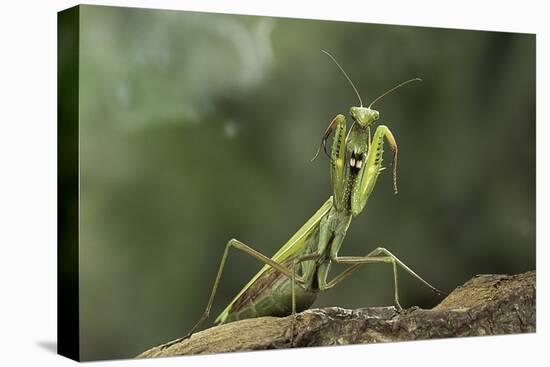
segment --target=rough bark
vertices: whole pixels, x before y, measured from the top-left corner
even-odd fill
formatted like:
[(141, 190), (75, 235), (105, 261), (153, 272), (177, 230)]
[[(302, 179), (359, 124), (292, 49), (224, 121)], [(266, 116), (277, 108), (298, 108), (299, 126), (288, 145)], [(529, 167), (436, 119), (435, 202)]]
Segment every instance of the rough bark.
[[(311, 309), (298, 314), (293, 333), (293, 346), (300, 347), (384, 342), (453, 337), (535, 332), (536, 326), (536, 296), (535, 271), (514, 275), (478, 275), (456, 289), (437, 306), (429, 310), (414, 307), (399, 312), (393, 307), (378, 307), (350, 310), (334, 307), (319, 309)], [(165, 348), (161, 345), (141, 353), (138, 358), (270, 349), (291, 347), (291, 317), (277, 318), (271, 316), (239, 321), (211, 328), (195, 334), (190, 338)]]

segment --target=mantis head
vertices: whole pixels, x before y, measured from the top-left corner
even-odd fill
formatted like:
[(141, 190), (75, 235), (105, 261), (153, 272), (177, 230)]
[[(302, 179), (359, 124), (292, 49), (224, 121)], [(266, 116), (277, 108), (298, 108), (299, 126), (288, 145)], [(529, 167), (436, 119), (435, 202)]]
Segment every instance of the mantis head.
[(363, 127), (367, 127), (374, 123), (375, 121), (379, 119), (379, 112), (369, 107), (350, 107), (350, 114), (353, 120)]

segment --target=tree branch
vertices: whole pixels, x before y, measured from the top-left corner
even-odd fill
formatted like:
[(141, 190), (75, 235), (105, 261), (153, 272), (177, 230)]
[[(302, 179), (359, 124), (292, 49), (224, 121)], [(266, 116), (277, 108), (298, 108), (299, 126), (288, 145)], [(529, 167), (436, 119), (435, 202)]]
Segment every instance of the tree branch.
[[(457, 288), (437, 306), (429, 310), (413, 307), (399, 312), (393, 307), (378, 307), (349, 310), (336, 307), (307, 310), (297, 315), (294, 331), (293, 345), (298, 347), (369, 343), (467, 336), (471, 336), (534, 332), (536, 328), (536, 296), (535, 271), (511, 276), (503, 275), (477, 275), (462, 286)], [(239, 321), (211, 328), (195, 334), (190, 338), (163, 349), (162, 345), (155, 347), (140, 354), (138, 358), (270, 349), (290, 347), (291, 318), (263, 317)]]

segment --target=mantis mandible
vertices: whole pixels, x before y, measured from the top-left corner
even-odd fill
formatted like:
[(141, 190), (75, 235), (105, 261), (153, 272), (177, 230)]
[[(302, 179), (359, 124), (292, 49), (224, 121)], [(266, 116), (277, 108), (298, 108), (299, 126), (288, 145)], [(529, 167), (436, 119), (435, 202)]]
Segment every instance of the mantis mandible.
[[(359, 93), (350, 78), (332, 55), (321, 50), (330, 57), (342, 72), (355, 91), (360, 103), (360, 107), (351, 107), (349, 112), (353, 121), (352, 126), (347, 130), (345, 116), (339, 113), (331, 122), (323, 135), (320, 146), (312, 161), (318, 156), (321, 146), (330, 159), (330, 170), (332, 194), (308, 221), (270, 258), (237, 239), (228, 240), (205, 311), (187, 335), (163, 346), (167, 347), (191, 336), (203, 321), (208, 318), (230, 249), (240, 250), (265, 264), (261, 269), (243, 288), (216, 319), (215, 323), (221, 324), (241, 319), (265, 316), (282, 316), (295, 315), (311, 306), (319, 293), (337, 285), (364, 264), (385, 263), (393, 266), (394, 299), (397, 309), (401, 310), (398, 293), (397, 270), (398, 266), (439, 294), (446, 294), (430, 284), (384, 247), (379, 247), (364, 256), (338, 256), (352, 219), (361, 213), (373, 191), (380, 172), (384, 170), (382, 157), (385, 139), (392, 152), (393, 191), (397, 195), (397, 143), (389, 128), (380, 124), (371, 137), (371, 128), (379, 118), (379, 112), (371, 108), (381, 98), (408, 83), (421, 80), (416, 78), (400, 83), (374, 100), (368, 107), (364, 107)], [(346, 269), (329, 281), (329, 270), (332, 262), (349, 265)], [(334, 134), (329, 152), (327, 152), (327, 141)]]

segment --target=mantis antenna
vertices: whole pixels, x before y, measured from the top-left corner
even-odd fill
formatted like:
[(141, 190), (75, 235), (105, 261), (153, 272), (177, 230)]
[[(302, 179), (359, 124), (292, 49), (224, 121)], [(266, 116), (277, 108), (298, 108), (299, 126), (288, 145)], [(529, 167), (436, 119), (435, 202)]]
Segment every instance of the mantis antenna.
[(422, 81), (422, 79), (420, 78), (414, 78), (409, 80), (408, 80), (401, 83), (392, 88), (384, 93), (380, 96), (375, 99), (368, 107), (370, 109), (374, 104), (376, 102), (385, 96), (389, 94), (395, 90), (411, 82), (418, 81)]
[(328, 52), (324, 50), (321, 50), (321, 53), (322, 52), (329, 56), (343, 73), (353, 88), (358, 98), (360, 103), (360, 107), (363, 107), (363, 104), (359, 93), (355, 86), (347, 74), (334, 57)]

